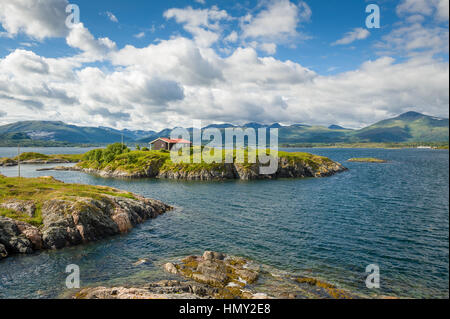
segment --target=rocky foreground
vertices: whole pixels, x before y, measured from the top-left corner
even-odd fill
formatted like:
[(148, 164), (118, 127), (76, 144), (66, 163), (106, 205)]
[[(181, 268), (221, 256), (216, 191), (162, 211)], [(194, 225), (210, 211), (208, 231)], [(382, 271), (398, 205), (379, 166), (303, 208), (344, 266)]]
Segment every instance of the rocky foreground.
[(207, 251), (201, 256), (189, 256), (176, 263), (168, 263), (163, 266), (165, 271), (173, 276), (173, 279), (150, 283), (141, 287), (101, 287), (87, 288), (80, 291), (73, 297), (76, 299), (315, 299), (319, 298), (340, 299), (360, 298), (356, 295), (338, 288), (334, 285), (311, 278), (294, 276), (287, 274), (275, 274), (263, 266), (241, 257), (230, 256), (220, 253)]
[[(0, 191), (8, 188), (7, 199), (0, 199), (0, 260), (14, 254), (30, 254), (36, 251), (46, 249), (58, 249), (95, 241), (111, 236), (128, 232), (135, 226), (149, 219), (154, 218), (168, 211), (171, 207), (159, 201), (145, 198), (109, 188), (91, 187), (65, 184), (51, 178), (35, 179), (20, 179), (18, 183), (22, 183), (23, 193), (28, 194), (28, 198), (21, 193), (20, 184), (16, 186), (18, 179), (0, 177)], [(32, 188), (29, 194), (27, 188)]]

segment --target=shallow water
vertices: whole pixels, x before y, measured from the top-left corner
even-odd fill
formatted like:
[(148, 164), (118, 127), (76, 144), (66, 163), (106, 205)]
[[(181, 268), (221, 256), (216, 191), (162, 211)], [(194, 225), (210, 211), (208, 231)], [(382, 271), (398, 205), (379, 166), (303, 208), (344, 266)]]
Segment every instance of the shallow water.
[[(159, 266), (165, 261), (181, 256), (196, 254), (208, 249), (244, 256), (282, 270), (321, 278), (362, 294), (381, 294), (421, 298), (449, 298), (449, 151), (409, 149), (401, 150), (366, 149), (302, 149), (343, 163), (351, 170), (329, 178), (264, 181), (190, 182), (155, 180), (122, 180), (104, 179), (76, 172), (36, 172), (37, 166), (22, 166), (22, 174), (27, 177), (50, 175), (67, 182), (112, 186), (164, 201), (177, 207), (175, 211), (141, 225), (128, 234), (83, 246), (25, 256), (14, 256), (0, 262), (0, 298), (49, 298), (65, 295), (65, 267), (69, 264), (80, 265), (82, 285), (103, 284), (139, 284), (164, 277)], [(365, 288), (366, 268), (370, 264), (379, 264), (381, 275), (381, 289), (373, 291)], [(376, 157), (389, 160), (388, 164), (349, 163), (345, 160), (354, 157)], [(15, 176), (18, 168), (0, 168), (3, 175)], [(136, 267), (132, 264), (141, 258), (148, 258), (151, 262)], [(73, 153), (77, 149), (57, 149), (57, 153)], [(0, 158), (7, 152), (0, 148)]]

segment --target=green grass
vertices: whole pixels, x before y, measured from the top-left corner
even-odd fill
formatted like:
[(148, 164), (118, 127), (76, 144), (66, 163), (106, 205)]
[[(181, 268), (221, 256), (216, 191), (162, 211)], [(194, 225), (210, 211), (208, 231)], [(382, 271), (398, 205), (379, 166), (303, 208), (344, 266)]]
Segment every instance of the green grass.
[(374, 158), (351, 158), (353, 159), (349, 159), (348, 162), (356, 162), (373, 163), (384, 163), (388, 162), (385, 160)]
[[(216, 161), (212, 163), (208, 163), (203, 160), (199, 163), (194, 163), (194, 149), (188, 154), (180, 158), (178, 162), (173, 162), (170, 153), (166, 151), (132, 151), (128, 149), (122, 150), (100, 149), (91, 151), (84, 155), (82, 162), (78, 164), (79, 168), (113, 171), (121, 171), (132, 174), (144, 174), (149, 170), (162, 173), (167, 172), (200, 172), (204, 170), (222, 172), (226, 170), (225, 161), (227, 156), (228, 150), (219, 150), (210, 149), (211, 155), (219, 153)], [(278, 152), (278, 154), (270, 150), (265, 150), (268, 155), (278, 156), (286, 159), (292, 164), (299, 163), (308, 165), (314, 168), (318, 168), (322, 163), (331, 163), (332, 161), (325, 157), (318, 156), (307, 153)], [(249, 161), (250, 150), (246, 149), (233, 150), (232, 157), (232, 162), (241, 164), (244, 169), (251, 169), (254, 165), (253, 161)], [(256, 157), (258, 157), (264, 150), (256, 150)]]
[(0, 208), (0, 215), (24, 221), (32, 224), (38, 226), (42, 224), (41, 208), (44, 203), (49, 200), (58, 199), (70, 201), (76, 201), (79, 197), (101, 200), (107, 195), (136, 199), (132, 193), (122, 191), (107, 187), (96, 186), (76, 184), (66, 184), (51, 178), (13, 178), (0, 176), (0, 203), (6, 202), (10, 200), (33, 200), (36, 206), (36, 215), (34, 218), (9, 210)]
[[(20, 154), (20, 160), (22, 161), (35, 160), (46, 160), (59, 159), (66, 160), (72, 162), (76, 162), (81, 161), (82, 157), (83, 159), (83, 154), (63, 154), (47, 155), (39, 153), (29, 152), (25, 153)], [(16, 161), (19, 159), (19, 155), (12, 159)]]

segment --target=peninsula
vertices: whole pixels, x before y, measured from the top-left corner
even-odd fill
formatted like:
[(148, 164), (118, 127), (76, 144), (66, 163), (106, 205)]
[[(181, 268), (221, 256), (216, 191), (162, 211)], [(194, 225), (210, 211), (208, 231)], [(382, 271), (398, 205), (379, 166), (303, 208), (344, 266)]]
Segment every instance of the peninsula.
[(111, 236), (128, 232), (136, 225), (169, 211), (173, 208), (157, 200), (144, 198), (135, 194), (107, 187), (73, 184), (66, 184), (51, 177), (33, 178), (10, 178), (0, 175), (0, 260), (12, 254), (30, 254), (41, 249), (58, 249), (95, 241)]

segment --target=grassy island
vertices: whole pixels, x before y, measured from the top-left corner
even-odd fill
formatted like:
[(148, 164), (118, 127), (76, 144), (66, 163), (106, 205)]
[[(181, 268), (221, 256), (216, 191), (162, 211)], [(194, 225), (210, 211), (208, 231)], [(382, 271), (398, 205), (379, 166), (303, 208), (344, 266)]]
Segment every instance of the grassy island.
[(76, 163), (81, 161), (83, 154), (63, 154), (47, 155), (39, 153), (31, 152), (27, 152), (13, 158), (0, 158), (0, 166), (14, 166), (18, 165), (19, 159), (22, 164), (40, 164), (63, 163)]
[[(241, 176), (250, 173), (258, 175), (256, 171), (261, 165), (250, 160), (251, 152), (246, 149), (233, 151), (233, 163), (225, 163), (226, 150), (218, 151), (217, 160), (210, 163), (203, 161), (194, 164), (192, 148), (190, 155), (186, 155), (180, 162), (173, 162), (169, 151), (147, 151), (137, 150), (133, 151), (120, 144), (113, 144), (104, 149), (96, 149), (85, 154), (76, 168), (90, 172), (98, 172), (111, 177), (159, 177), (183, 179), (217, 179), (236, 178), (235, 170)], [(326, 172), (328, 167), (331, 171), (333, 165), (340, 165), (327, 158), (307, 153), (275, 152), (266, 149), (266, 154), (280, 159), (280, 165), (286, 168), (288, 167), (293, 169), (306, 168), (311, 172), (310, 177), (315, 176), (318, 171)], [(257, 157), (265, 150), (259, 150), (255, 152)], [(214, 155), (217, 150), (211, 149), (209, 154)], [(289, 177), (302, 177), (295, 173)]]
[[(41, 208), (46, 201), (58, 199), (68, 201), (75, 201), (81, 197), (84, 198), (100, 200), (109, 195), (126, 198), (135, 199), (134, 195), (129, 192), (120, 191), (112, 188), (97, 186), (74, 184), (66, 184), (51, 177), (35, 178), (11, 178), (0, 175), (0, 216), (7, 217), (26, 222), (35, 226), (42, 226)], [(32, 203), (34, 207), (34, 212), (30, 214), (7, 208), (11, 201)]]

